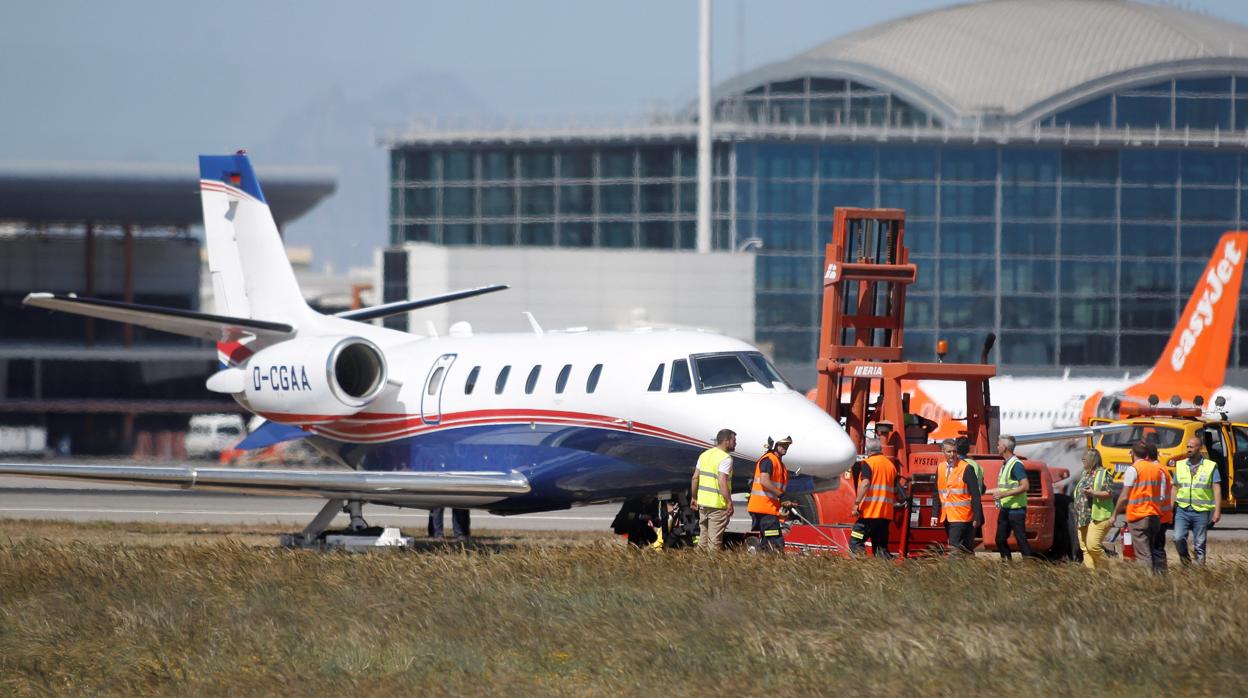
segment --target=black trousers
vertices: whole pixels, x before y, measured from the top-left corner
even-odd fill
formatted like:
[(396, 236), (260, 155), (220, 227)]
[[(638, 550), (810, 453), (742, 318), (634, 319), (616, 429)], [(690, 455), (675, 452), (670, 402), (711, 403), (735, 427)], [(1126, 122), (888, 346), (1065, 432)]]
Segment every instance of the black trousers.
[(767, 514), (759, 514), (751, 512), (752, 531), (761, 532), (760, 550), (782, 553), (784, 549), (783, 529), (778, 516)]
[(972, 553), (974, 548), (974, 525), (970, 522), (954, 522), (946, 521), (945, 525), (949, 547), (960, 550), (967, 553)]
[(998, 509), (995, 543), (1002, 558), (1009, 560), (1012, 556), (1008, 541), (1011, 534), (1013, 534), (1021, 555), (1025, 557), (1032, 557), (1033, 553), (1027, 538), (1025, 526), (1026, 508), (1017, 508), (1013, 509)]
[(1154, 569), (1163, 572), (1167, 570), (1168, 564), (1166, 545), (1166, 532), (1173, 529), (1173, 524), (1169, 523), (1159, 523), (1158, 530), (1156, 534), (1150, 542), (1151, 552)]
[(889, 560), (892, 556), (889, 550), (889, 530), (892, 519), (866, 518), (861, 518), (854, 524), (850, 538), (850, 551), (857, 554), (865, 554), (865, 545), (867, 541), (871, 542), (875, 557)]

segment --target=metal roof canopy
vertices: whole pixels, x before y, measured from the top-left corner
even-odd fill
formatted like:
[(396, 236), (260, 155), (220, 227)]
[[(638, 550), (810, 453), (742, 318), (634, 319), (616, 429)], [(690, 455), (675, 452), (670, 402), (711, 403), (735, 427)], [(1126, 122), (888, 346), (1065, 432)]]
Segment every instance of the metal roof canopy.
[[(144, 226), (188, 226), (202, 224), (198, 168), (193, 164), (82, 162), (0, 162), (0, 220), (40, 223), (61, 223), (130, 224)], [(283, 225), (300, 217), (336, 189), (336, 178), (330, 168), (306, 166), (256, 167), (265, 197), (278, 224)]]
[(792, 58), (772, 63), (735, 77), (715, 87), (716, 101), (768, 82), (811, 76), (856, 78), (892, 92), (948, 122), (970, 122), (982, 117), (1020, 124), (1115, 89), (1173, 78), (1217, 76), (1248, 71), (1248, 26), (1177, 8), (1137, 2), (1076, 0), (995, 0), (986, 2), (967, 2), (879, 23), (829, 41)]

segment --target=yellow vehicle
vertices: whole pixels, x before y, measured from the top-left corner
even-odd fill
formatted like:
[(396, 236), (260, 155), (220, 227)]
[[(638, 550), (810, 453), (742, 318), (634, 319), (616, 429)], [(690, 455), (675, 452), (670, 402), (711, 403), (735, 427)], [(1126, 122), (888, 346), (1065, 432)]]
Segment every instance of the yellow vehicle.
[(1186, 457), (1186, 443), (1195, 435), (1204, 441), (1206, 455), (1217, 464), (1222, 483), (1223, 511), (1248, 508), (1248, 424), (1230, 422), (1225, 413), (1219, 410), (1206, 412), (1199, 406), (1158, 406), (1154, 395), (1147, 407), (1123, 407), (1124, 416), (1116, 420), (1097, 418), (1090, 420), (1090, 424), (1130, 424), (1132, 429), (1099, 434), (1089, 438), (1089, 446), (1099, 452), (1106, 467), (1113, 471), (1115, 482), (1120, 482), (1126, 469), (1133, 460), (1131, 449), (1133, 444), (1142, 441), (1156, 444), (1160, 461), (1173, 477), (1175, 465)]

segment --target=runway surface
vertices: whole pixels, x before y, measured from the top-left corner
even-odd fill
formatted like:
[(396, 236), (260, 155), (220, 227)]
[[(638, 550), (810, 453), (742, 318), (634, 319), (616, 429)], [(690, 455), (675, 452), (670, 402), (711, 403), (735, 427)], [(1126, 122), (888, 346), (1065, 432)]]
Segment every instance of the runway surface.
[[(255, 496), (219, 492), (160, 489), (35, 478), (0, 476), (0, 518), (85, 521), (127, 521), (210, 524), (283, 524), (296, 531), (306, 525), (322, 507), (324, 500), (314, 498)], [(573, 508), (569, 510), (510, 516), (495, 516), (482, 511), (473, 511), (472, 518), (473, 529), (607, 531), (618, 509), (618, 503)], [(410, 534), (419, 534), (425, 526), (428, 511), (416, 509), (401, 509), (374, 505), (366, 508), (364, 517), (373, 525), (397, 526)], [(1248, 540), (1248, 514), (1230, 514), (1209, 534), (1212, 539)], [(738, 505), (730, 530), (749, 530), (749, 518), (743, 505)], [(334, 526), (345, 526), (348, 518), (343, 514), (335, 520)], [(446, 531), (450, 531), (450, 518), (446, 516)]]
[[(284, 524), (296, 531), (308, 523), (323, 505), (324, 500), (314, 498), (254, 496), (229, 493), (159, 489), (34, 478), (0, 476), (0, 518), (89, 521), (127, 521), (220, 524)], [(573, 508), (569, 510), (509, 516), (495, 516), (482, 511), (472, 511), (473, 529), (607, 531), (619, 507), (618, 503)], [(365, 518), (373, 525), (397, 526), (412, 534), (418, 534), (426, 524), (427, 510), (403, 509), (372, 505), (365, 508)], [(749, 518), (744, 506), (739, 506), (730, 529), (745, 531), (749, 529)], [(335, 526), (345, 526), (348, 518), (344, 514), (335, 520)], [(449, 534), (451, 521), (448, 514), (445, 525)]]

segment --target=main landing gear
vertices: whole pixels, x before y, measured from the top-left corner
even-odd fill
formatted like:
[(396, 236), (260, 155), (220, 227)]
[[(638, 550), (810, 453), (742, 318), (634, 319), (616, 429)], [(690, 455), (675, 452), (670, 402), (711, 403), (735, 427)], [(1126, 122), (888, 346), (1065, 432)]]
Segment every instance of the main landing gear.
[[(412, 547), (415, 539), (401, 535), (399, 528), (370, 527), (362, 516), (363, 502), (359, 500), (330, 499), (307, 526), (298, 534), (282, 534), (280, 541), (282, 547), (295, 549), (359, 551), (379, 547)], [(340, 512), (348, 513), (350, 519), (347, 527), (339, 531), (327, 531), (329, 526)]]

